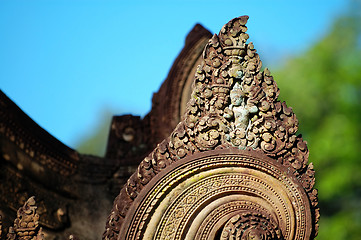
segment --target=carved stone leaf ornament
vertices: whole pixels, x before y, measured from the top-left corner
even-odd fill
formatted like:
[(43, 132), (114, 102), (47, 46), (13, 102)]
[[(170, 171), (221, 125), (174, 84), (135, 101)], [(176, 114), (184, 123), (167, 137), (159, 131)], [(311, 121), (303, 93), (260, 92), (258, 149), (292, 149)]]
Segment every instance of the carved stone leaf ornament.
[(36, 212), (37, 207), (35, 203), (35, 199), (36, 198), (32, 197), (27, 200), (23, 206), (18, 209), (17, 213), (17, 217), (14, 222), (14, 226), (10, 227), (7, 235), (7, 240), (45, 240), (44, 235), (42, 229), (39, 225), (39, 216)]
[(296, 135), (298, 128), (298, 121), (291, 108), (277, 100), (279, 94), (279, 90), (268, 69), (261, 71), (262, 63), (252, 43), (247, 43), (248, 37), (246, 24), (248, 15), (233, 19), (224, 25), (219, 34), (212, 37), (204, 49), (202, 62), (196, 70), (193, 86), (193, 92), (182, 120), (167, 139), (162, 141), (140, 164), (137, 170), (129, 179), (115, 200), (112, 211), (108, 219), (103, 239), (313, 239), (317, 234), (319, 214), (317, 195), (317, 190), (313, 188), (315, 181), (312, 163), (308, 164), (308, 152), (307, 145), (300, 135)]

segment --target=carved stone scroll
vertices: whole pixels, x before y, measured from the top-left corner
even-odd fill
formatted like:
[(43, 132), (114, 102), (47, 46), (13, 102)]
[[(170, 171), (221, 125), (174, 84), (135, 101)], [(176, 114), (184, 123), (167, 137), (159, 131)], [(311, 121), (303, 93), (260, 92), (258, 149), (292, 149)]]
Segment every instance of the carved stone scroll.
[(193, 86), (193, 92), (182, 120), (170, 135), (157, 146), (140, 164), (137, 170), (129, 179), (115, 200), (112, 211), (108, 219), (103, 239), (180, 239), (230, 239), (234, 238), (249, 239), (313, 239), (317, 234), (319, 211), (317, 205), (317, 191), (313, 187), (315, 182), (313, 165), (308, 163), (308, 152), (307, 145), (300, 135), (296, 135), (298, 128), (298, 120), (290, 107), (278, 101), (279, 90), (268, 69), (261, 71), (261, 62), (252, 43), (247, 43), (248, 37), (246, 23), (249, 16), (243, 16), (232, 20), (210, 39), (203, 52), (203, 60), (196, 70)]

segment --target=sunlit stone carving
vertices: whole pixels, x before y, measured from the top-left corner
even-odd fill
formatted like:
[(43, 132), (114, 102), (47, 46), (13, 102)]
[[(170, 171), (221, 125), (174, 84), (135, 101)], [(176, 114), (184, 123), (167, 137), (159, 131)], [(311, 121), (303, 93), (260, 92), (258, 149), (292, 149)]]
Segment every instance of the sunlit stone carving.
[(317, 191), (313, 187), (315, 183), (313, 165), (308, 163), (308, 151), (306, 143), (300, 135), (296, 135), (298, 127), (298, 121), (291, 108), (278, 100), (279, 90), (268, 69), (261, 71), (261, 62), (252, 43), (247, 43), (246, 24), (248, 17), (244, 16), (232, 20), (210, 39), (203, 52), (203, 59), (195, 73), (192, 96), (182, 120), (170, 135), (159, 144), (140, 164), (137, 170), (129, 179), (114, 202), (107, 224), (103, 239), (313, 239), (317, 234), (319, 211), (317, 205)]

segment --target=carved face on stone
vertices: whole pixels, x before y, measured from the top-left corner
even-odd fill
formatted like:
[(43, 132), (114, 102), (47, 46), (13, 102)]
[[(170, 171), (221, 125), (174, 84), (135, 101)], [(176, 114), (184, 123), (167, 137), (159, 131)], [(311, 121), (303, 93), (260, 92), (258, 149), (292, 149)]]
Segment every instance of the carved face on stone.
[(241, 89), (235, 89), (230, 92), (230, 97), (232, 105), (236, 106), (240, 106), (243, 102), (244, 101), (243, 94)]
[(243, 100), (243, 99), (240, 92), (238, 91), (231, 91), (230, 98), (231, 96), (231, 103), (235, 106), (240, 106), (242, 104)]
[[(146, 157), (117, 197), (113, 208), (116, 218), (111, 216), (104, 239), (188, 239), (219, 239), (224, 240), (237, 239), (241, 240), (252, 239), (274, 240), (279, 239), (292, 240), (296, 239), (311, 240), (316, 235), (318, 218), (317, 199), (317, 191), (313, 189), (314, 178), (312, 164), (306, 168), (308, 157), (307, 147), (300, 147), (303, 142), (301, 137), (295, 135), (297, 128), (297, 120), (291, 108), (277, 100), (279, 90), (269, 73), (261, 71), (261, 62), (252, 44), (246, 44), (245, 24), (248, 17), (241, 17), (231, 21), (224, 26), (219, 35), (214, 35), (204, 50), (204, 58), (200, 68), (194, 82), (195, 87), (183, 121), (179, 123), (174, 131), (151, 153)], [(217, 56), (227, 64), (221, 65), (208, 63)], [(294, 158), (300, 162), (301, 170), (293, 167)], [(250, 118), (260, 110), (255, 122)], [(212, 89), (212, 94), (207, 95), (203, 89)], [(120, 205), (125, 210), (125, 214), (118, 210)], [(269, 95), (269, 87), (276, 93)], [(239, 45), (244, 52), (241, 56)], [(236, 53), (243, 58), (236, 58)], [(191, 119), (193, 124), (187, 124)], [(308, 185), (306, 181), (313, 181)]]
[(244, 91), (243, 93), (242, 88), (239, 82), (236, 82), (233, 87), (230, 93), (231, 104), (235, 106), (240, 106), (244, 101)]

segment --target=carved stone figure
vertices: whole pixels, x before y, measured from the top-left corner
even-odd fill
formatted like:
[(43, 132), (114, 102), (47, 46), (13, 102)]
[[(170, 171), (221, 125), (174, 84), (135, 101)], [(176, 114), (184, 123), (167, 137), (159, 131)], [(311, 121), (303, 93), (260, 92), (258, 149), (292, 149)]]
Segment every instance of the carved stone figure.
[(229, 120), (232, 120), (234, 117), (234, 125), (233, 129), (241, 129), (246, 132), (249, 126), (250, 122), (250, 114), (255, 113), (258, 111), (258, 110), (257, 106), (246, 106), (245, 93), (242, 91), (241, 86), (237, 81), (230, 92), (230, 94), (231, 104), (227, 107), (225, 108), (224, 112), (224, 117)]
[[(84, 155), (72, 150), (53, 138), (33, 122), (4, 94), (0, 93), (0, 178), (0, 210), (3, 215), (0, 219), (0, 237), (7, 230), (7, 239), (26, 239), (41, 240), (46, 235), (53, 238), (92, 239), (97, 232), (112, 194), (124, 184), (114, 202), (106, 223), (103, 239), (111, 240), (134, 239), (314, 239), (318, 230), (319, 212), (313, 165), (309, 162), (307, 145), (301, 135), (297, 135), (298, 121), (291, 108), (278, 100), (279, 90), (268, 69), (261, 71), (261, 62), (252, 43), (247, 43), (248, 37), (246, 24), (249, 16), (242, 16), (229, 22), (205, 44), (210, 34), (198, 25), (187, 38), (185, 48), (177, 59), (167, 79), (153, 99), (153, 110), (143, 119), (128, 115), (113, 118), (106, 158)], [(3, 227), (17, 208), (14, 225)], [(32, 193), (41, 197), (36, 206)], [(126, 180), (131, 171), (135, 172)], [(187, 102), (187, 108), (181, 104)]]
[(103, 239), (272, 239), (313, 239), (317, 234), (319, 211), (317, 204), (317, 190), (313, 188), (315, 182), (313, 165), (308, 163), (308, 151), (306, 143), (300, 135), (296, 135), (299, 123), (291, 108), (278, 100), (279, 90), (268, 69), (261, 71), (261, 62), (252, 43), (247, 43), (246, 24), (249, 16), (243, 16), (232, 20), (210, 39), (203, 52), (203, 59), (195, 73), (192, 95), (182, 120), (168, 137), (163, 140), (141, 163), (117, 196), (108, 219)]

